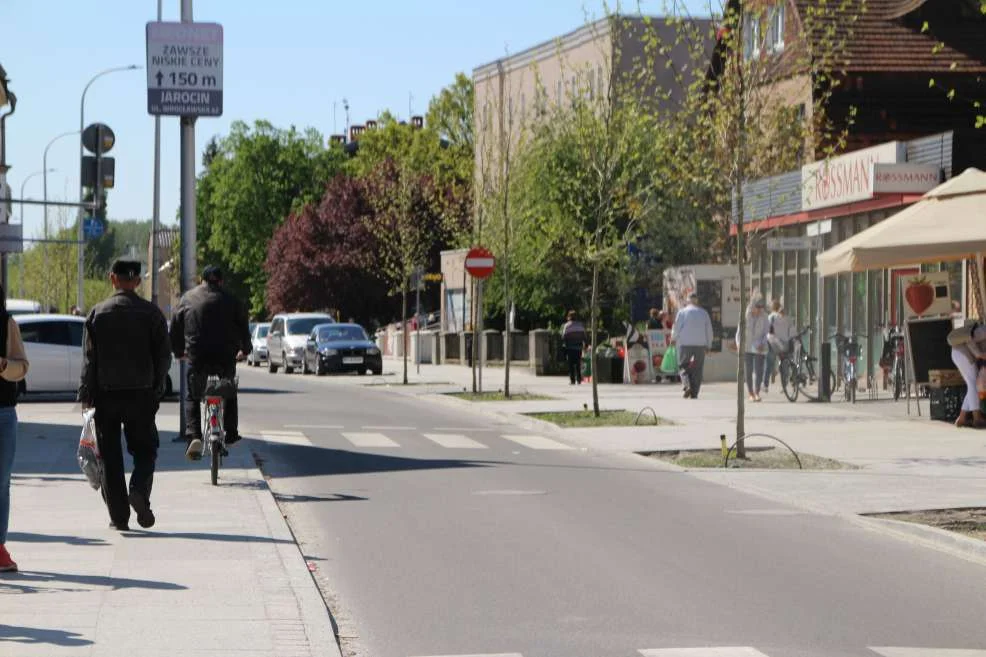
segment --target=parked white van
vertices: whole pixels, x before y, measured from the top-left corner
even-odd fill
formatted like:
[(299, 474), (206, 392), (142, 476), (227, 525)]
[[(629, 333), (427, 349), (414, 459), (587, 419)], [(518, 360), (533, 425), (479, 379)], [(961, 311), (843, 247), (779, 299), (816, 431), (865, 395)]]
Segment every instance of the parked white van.
[(6, 306), (7, 312), (11, 315), (34, 314), (40, 314), (42, 311), (42, 307), (39, 301), (20, 299), (6, 299)]

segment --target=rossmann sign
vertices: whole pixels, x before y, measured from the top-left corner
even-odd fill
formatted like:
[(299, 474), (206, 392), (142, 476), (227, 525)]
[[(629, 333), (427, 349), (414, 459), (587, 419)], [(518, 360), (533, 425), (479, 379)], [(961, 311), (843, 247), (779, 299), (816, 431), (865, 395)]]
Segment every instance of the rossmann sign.
[(903, 163), (906, 159), (906, 144), (894, 141), (807, 165), (802, 168), (802, 210), (805, 211), (845, 204), (872, 198), (875, 192), (874, 183), (874, 165)]

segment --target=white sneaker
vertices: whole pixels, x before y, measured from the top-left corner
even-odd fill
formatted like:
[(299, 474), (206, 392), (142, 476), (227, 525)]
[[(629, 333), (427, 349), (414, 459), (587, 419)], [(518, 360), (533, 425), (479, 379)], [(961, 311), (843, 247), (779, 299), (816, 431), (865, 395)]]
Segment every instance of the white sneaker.
[(203, 446), (203, 441), (199, 438), (193, 438), (189, 443), (186, 452), (186, 456), (189, 460), (196, 461), (202, 458)]

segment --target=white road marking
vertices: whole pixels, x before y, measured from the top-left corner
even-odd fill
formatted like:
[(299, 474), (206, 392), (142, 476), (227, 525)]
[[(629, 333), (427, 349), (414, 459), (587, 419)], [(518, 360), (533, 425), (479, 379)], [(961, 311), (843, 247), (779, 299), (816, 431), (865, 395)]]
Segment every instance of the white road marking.
[(440, 433), (424, 433), (424, 437), (431, 441), (436, 443), (442, 447), (448, 448), (469, 449), (488, 449), (487, 445), (485, 445), (460, 434)]
[(311, 441), (303, 432), (289, 431), (261, 431), (261, 437), (265, 442), (285, 445), (306, 446), (313, 446)]
[(400, 426), (363, 426), (362, 429), (369, 431), (414, 431), (416, 427)]
[(371, 448), (385, 448), (400, 447), (400, 445), (381, 433), (355, 433), (343, 432), (341, 435), (356, 447)]
[(531, 435), (503, 435), (502, 438), (532, 449), (539, 450), (568, 450), (572, 447), (542, 436)]
[(495, 432), (499, 429), (491, 428), (457, 427), (434, 427), (434, 431), (455, 433), (462, 432), (474, 433), (479, 432)]
[(765, 654), (751, 647), (705, 647), (701, 648), (683, 648), (639, 650), (640, 654), (644, 657), (768, 657)]
[(926, 648), (896, 647), (869, 647), (870, 650), (884, 657), (986, 657), (986, 650), (978, 649), (948, 649)]
[(289, 429), (321, 429), (340, 430), (346, 427), (342, 425), (312, 424), (288, 424), (283, 427)]
[(459, 655), (442, 655), (426, 656), (429, 657), (523, 657), (523, 655), (519, 653), (499, 653), (497, 654), (481, 654)]

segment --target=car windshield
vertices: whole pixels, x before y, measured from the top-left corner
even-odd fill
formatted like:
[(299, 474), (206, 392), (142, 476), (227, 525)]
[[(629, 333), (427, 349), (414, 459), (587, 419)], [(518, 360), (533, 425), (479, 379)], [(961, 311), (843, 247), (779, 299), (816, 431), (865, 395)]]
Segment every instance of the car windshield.
[(268, 335), (269, 331), (269, 326), (260, 326), (257, 331), (257, 338), (264, 338)]
[(291, 320), (287, 321), (287, 334), (292, 335), (306, 335), (310, 334), (314, 326), (332, 321), (330, 317), (326, 316), (320, 316), (316, 317), (310, 317)]
[(349, 341), (366, 341), (368, 338), (364, 330), (358, 326), (334, 326), (330, 327), (324, 327), (318, 331), (318, 342)]

